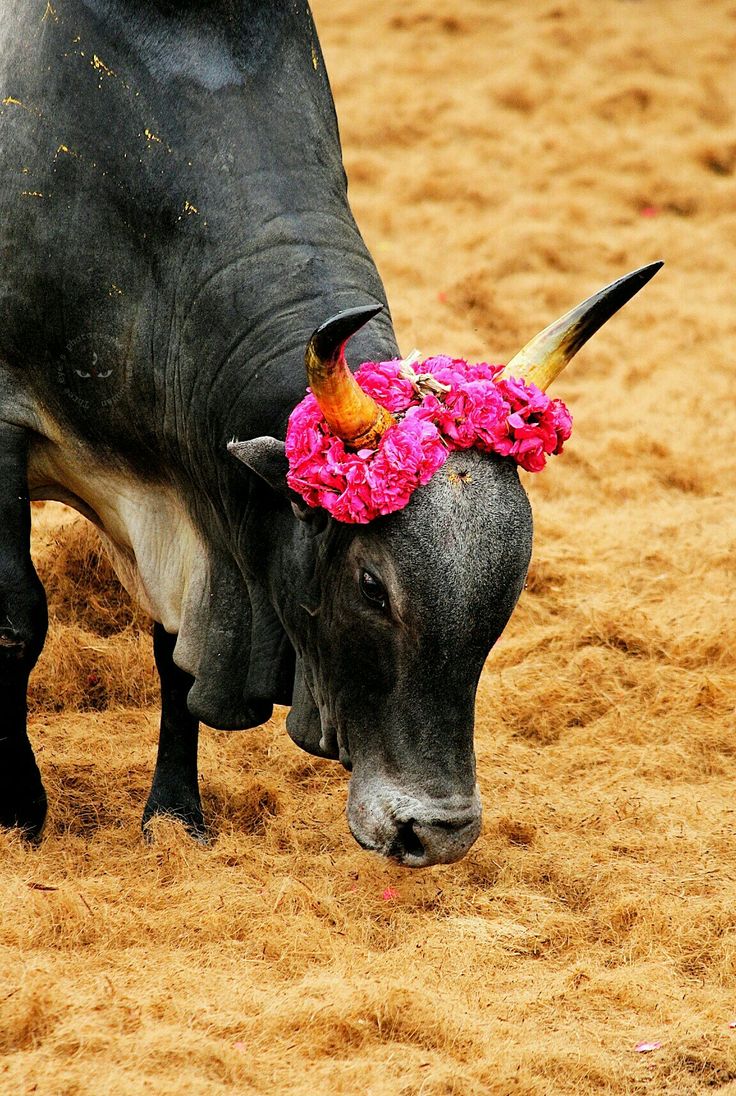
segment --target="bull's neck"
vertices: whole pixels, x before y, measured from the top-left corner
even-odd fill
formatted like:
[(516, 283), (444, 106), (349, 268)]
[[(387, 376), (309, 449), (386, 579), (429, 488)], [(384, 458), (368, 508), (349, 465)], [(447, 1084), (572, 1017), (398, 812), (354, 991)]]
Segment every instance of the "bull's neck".
[[(355, 367), (364, 360), (385, 360), (396, 356), (398, 351), (381, 279), (350, 215), (346, 202), (335, 200), (335, 211), (270, 215), (264, 227), (252, 226), (253, 239), (236, 250), (219, 250), (213, 266), (196, 271), (187, 263), (180, 273), (181, 312), (170, 329), (177, 375), (168, 379), (167, 389), (180, 393), (185, 404), (180, 410), (191, 421), (191, 432), (200, 434), (202, 402), (206, 402), (209, 443), (269, 434), (283, 438), (289, 413), (305, 394), (307, 383), (303, 357), (312, 331), (339, 311), (360, 305), (383, 304), (385, 309), (350, 340), (346, 356)], [(201, 263), (198, 251), (193, 265)]]
[[(219, 382), (224, 396), (229, 387), (231, 399), (225, 412), (226, 428), (242, 438), (267, 434), (284, 439), (290, 414), (307, 393), (307, 380), (304, 357), (308, 339), (317, 327), (339, 311), (358, 305), (375, 303), (375, 294), (350, 288), (343, 293), (335, 292), (309, 304), (299, 316), (284, 317), (264, 346), (253, 345), (229, 371), (230, 381), (224, 376)], [(352, 337), (345, 353), (352, 368), (365, 361), (386, 361), (399, 355), (389, 315), (385, 312), (370, 323), (370, 327)]]
[[(265, 266), (252, 268), (248, 261), (229, 261), (194, 299), (176, 352), (171, 355), (177, 373), (168, 376), (164, 391), (178, 395), (175, 461), (185, 460), (189, 478), (204, 506), (214, 500), (220, 511), (223, 534), (240, 556), (247, 555), (246, 545), (251, 541), (247, 517), (253, 498), (249, 475), (227, 451), (227, 442), (267, 435), (284, 438), (289, 414), (307, 392), (304, 352), (312, 332), (328, 318), (346, 307), (386, 301), (379, 276), (356, 235), (353, 255), (343, 243), (336, 268), (331, 250), (305, 252), (297, 247), (286, 262), (283, 255), (264, 253)], [(351, 339), (346, 354), (353, 367), (366, 360), (386, 360), (397, 356), (398, 348), (387, 308)], [(287, 500), (273, 500), (275, 509), (284, 508), (292, 518)]]

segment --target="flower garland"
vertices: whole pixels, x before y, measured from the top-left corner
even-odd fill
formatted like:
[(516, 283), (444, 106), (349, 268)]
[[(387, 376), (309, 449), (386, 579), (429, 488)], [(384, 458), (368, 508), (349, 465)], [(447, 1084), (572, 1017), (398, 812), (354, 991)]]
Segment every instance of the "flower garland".
[(397, 421), (384, 434), (377, 449), (350, 450), (330, 432), (315, 397), (310, 392), (291, 413), (286, 438), (286, 454), (289, 460), (288, 485), (312, 507), (323, 507), (338, 521), (362, 524), (404, 508), (417, 487), (426, 484), (445, 463), (451, 451), (473, 448), (510, 457), (529, 472), (542, 471), (548, 455), (560, 453), (571, 433), (572, 419), (565, 405), (524, 380), (499, 377), (503, 365), (473, 364), (439, 355), (423, 362), (418, 375), (401, 360), (363, 363), (355, 375), (363, 390), (392, 413)]

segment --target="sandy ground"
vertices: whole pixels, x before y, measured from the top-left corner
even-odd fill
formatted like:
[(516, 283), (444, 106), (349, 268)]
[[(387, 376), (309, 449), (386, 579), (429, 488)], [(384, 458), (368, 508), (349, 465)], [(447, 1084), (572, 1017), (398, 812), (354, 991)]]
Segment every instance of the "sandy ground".
[[(50, 593), (54, 627), (33, 684), (32, 734), (52, 804), (45, 839), (37, 850), (0, 836), (0, 1092), (49, 1096), (248, 1093), (495, 1094), (736, 1092), (736, 807), (734, 548), (736, 400), (734, 265), (736, 238), (736, 6), (727, 0), (536, 0), (518, 5), (492, 0), (315, 0), (315, 12), (334, 85), (355, 212), (385, 278), (402, 347), (503, 361), (546, 322), (619, 274), (661, 256), (668, 263), (652, 284), (583, 351), (555, 387), (576, 415), (573, 440), (542, 476), (525, 478), (536, 515), (536, 547), (528, 588), (480, 683), (477, 740), (486, 827), (474, 850), (458, 865), (411, 874), (359, 851), (344, 822), (346, 774), (299, 753), (285, 736), (282, 711), (266, 727), (243, 735), (204, 732), (201, 781), (215, 842), (200, 848), (167, 823), (147, 848), (138, 829), (156, 751), (156, 691), (144, 621), (125, 603), (81, 522), (49, 506), (37, 509), (36, 553)], [(642, 1039), (662, 1044), (648, 1054), (634, 1050)]]

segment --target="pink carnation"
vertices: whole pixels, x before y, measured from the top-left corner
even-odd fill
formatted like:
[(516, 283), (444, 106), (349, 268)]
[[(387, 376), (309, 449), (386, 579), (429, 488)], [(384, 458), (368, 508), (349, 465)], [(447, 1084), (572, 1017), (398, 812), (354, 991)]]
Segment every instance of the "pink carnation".
[(453, 389), (444, 402), (442, 421), (443, 430), (458, 449), (477, 447), (487, 451), (498, 451), (498, 446), (502, 444), (508, 433), (508, 406), (494, 381), (482, 380), (470, 380)]
[(323, 507), (339, 521), (362, 524), (404, 508), (417, 487), (425, 485), (446, 461), (450, 451), (473, 448), (510, 457), (528, 471), (542, 471), (548, 455), (560, 453), (572, 430), (572, 418), (561, 400), (552, 400), (534, 385), (515, 378), (499, 378), (503, 366), (480, 363), (472, 366), (460, 359), (439, 356), (426, 360), (419, 368), (419, 374), (430, 374), (450, 391), (419, 393), (412, 381), (400, 375), (401, 361), (365, 362), (355, 375), (365, 391), (396, 416), (397, 421), (387, 430), (376, 450), (349, 451), (341, 440), (331, 435), (314, 396), (310, 392), (291, 413), (286, 440), (286, 454), (289, 461), (288, 484), (312, 507)]
[(514, 378), (498, 380), (498, 387), (506, 398), (512, 410), (508, 418), (510, 441), (507, 453), (528, 471), (541, 471), (546, 463), (546, 455), (561, 453), (565, 441), (571, 436), (572, 418), (561, 400), (552, 400), (533, 384)]
[(380, 404), (393, 413), (406, 410), (414, 398), (415, 393), (411, 381), (398, 375), (402, 363), (398, 359), (386, 362), (376, 363), (364, 363), (356, 373), (356, 378), (365, 392)]

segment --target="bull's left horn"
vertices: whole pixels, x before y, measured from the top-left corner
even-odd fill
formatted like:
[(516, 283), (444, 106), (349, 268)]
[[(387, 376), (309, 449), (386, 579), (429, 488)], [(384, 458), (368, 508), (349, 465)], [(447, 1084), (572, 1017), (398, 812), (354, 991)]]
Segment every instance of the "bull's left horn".
[(380, 405), (361, 388), (348, 367), (344, 353), (345, 345), (350, 337), (382, 310), (383, 305), (370, 305), (345, 310), (328, 320), (317, 328), (309, 341), (305, 355), (308, 383), (332, 432), (353, 449), (376, 448), (382, 435), (394, 421), (389, 411)]
[(546, 328), (528, 343), (506, 366), (502, 375), (506, 377), (521, 377), (544, 391), (593, 334), (644, 286), (664, 264), (657, 260), (624, 276), (598, 292)]

